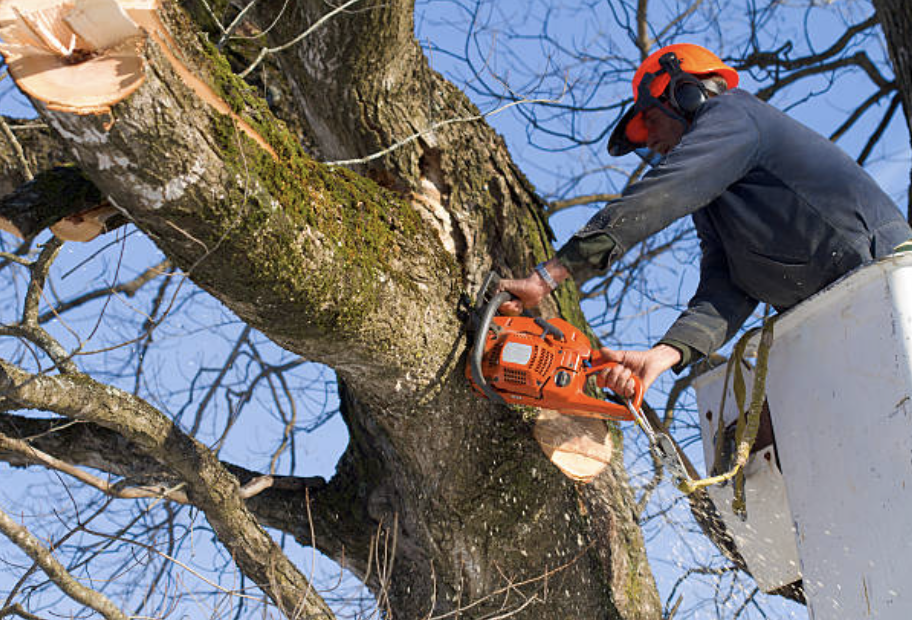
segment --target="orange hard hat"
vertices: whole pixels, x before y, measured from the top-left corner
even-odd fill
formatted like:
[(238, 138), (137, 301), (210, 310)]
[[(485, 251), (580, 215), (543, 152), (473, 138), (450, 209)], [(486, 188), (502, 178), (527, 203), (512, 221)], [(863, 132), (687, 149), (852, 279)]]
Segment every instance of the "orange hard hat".
[[(680, 63), (681, 71), (700, 77), (712, 74), (721, 76), (726, 82), (729, 90), (738, 86), (739, 78), (737, 71), (723, 62), (719, 57), (709, 50), (699, 45), (687, 43), (680, 43), (666, 46), (654, 52), (641, 63), (632, 80), (632, 86), (635, 103), (639, 96), (639, 87), (646, 74), (656, 75), (648, 84), (650, 94), (656, 98), (662, 96), (672, 77), (662, 69), (660, 59), (670, 52), (674, 54)], [(618, 128), (632, 145), (645, 143), (648, 135), (641, 110), (635, 110), (635, 106), (623, 116)]]

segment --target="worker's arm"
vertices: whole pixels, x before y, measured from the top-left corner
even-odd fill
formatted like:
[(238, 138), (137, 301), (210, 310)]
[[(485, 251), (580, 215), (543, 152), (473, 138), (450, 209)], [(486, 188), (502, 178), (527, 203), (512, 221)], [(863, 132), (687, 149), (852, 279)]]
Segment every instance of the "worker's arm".
[(683, 354), (675, 369), (679, 371), (688, 364), (715, 351), (734, 336), (759, 303), (732, 282), (725, 254), (711, 226), (698, 226), (700, 234), (702, 251), (700, 281), (696, 292), (688, 304), (688, 308), (674, 322), (660, 342), (680, 348)]
[(731, 281), (725, 255), (711, 227), (699, 226), (702, 252), (700, 283), (685, 312), (681, 314), (657, 345), (646, 351), (615, 351), (602, 348), (603, 358), (618, 362), (619, 366), (602, 373), (605, 386), (624, 396), (633, 396), (632, 375), (637, 375), (646, 389), (668, 368), (679, 372), (689, 364), (717, 349), (735, 334), (759, 302), (745, 293)]
[(610, 202), (599, 212), (558, 251), (557, 257), (579, 284), (606, 271), (610, 264), (632, 247), (680, 218), (694, 213), (714, 200), (749, 172), (756, 164), (761, 142), (761, 136), (753, 119), (731, 100), (723, 95), (707, 102), (682, 140), (668, 155), (666, 160), (624, 191), (620, 199)]
[[(707, 102), (678, 146), (671, 151), (663, 163), (648, 173), (643, 179), (627, 188), (620, 199), (610, 202), (600, 211), (557, 252), (556, 259), (546, 262), (545, 267), (557, 284), (571, 276), (580, 284), (608, 270), (610, 263), (636, 244), (680, 218), (697, 211), (723, 193), (727, 188), (745, 175), (755, 164), (760, 142), (760, 135), (754, 122), (741, 108), (733, 104), (723, 95)], [(502, 288), (514, 294), (518, 300), (504, 305), (503, 311), (517, 313), (523, 309), (535, 307), (550, 291), (549, 285), (534, 271), (525, 278), (502, 281)]]

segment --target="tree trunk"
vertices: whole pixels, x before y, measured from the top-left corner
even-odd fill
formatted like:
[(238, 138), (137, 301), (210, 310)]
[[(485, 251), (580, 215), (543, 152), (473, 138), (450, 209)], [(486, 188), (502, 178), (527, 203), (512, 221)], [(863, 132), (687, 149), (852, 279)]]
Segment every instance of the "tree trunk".
[[(389, 531), (396, 550), (390, 579), (378, 578), (375, 565), (369, 585), (389, 599), (395, 618), (419, 618), (472, 605), (470, 616), (505, 605), (523, 618), (659, 618), (660, 605), (646, 561), (618, 448), (612, 467), (590, 485), (577, 485), (562, 477), (541, 454), (520, 411), (490, 405), (472, 394), (463, 376), (465, 337), (458, 310), (461, 293), (472, 292), (487, 269), (523, 273), (553, 252), (541, 201), (512, 162), (501, 138), (486, 125), (464, 95), (430, 69), (413, 36), (412, 3), (405, 0), (363, 2), (354, 13), (340, 14), (277, 58), (283, 92), (293, 94), (287, 108), (301, 116), (290, 131), (238, 77), (174, 0), (165, 0), (160, 23), (145, 22), (145, 84), (104, 118), (55, 112), (37, 103), (42, 115), (68, 145), (75, 160), (108, 200), (137, 224), (196, 283), (282, 347), (336, 369), (351, 443), (333, 479), (308, 493), (318, 515), (333, 522), (318, 524), (315, 546), (366, 576), (378, 527)], [(273, 526), (292, 533), (302, 544), (312, 544), (302, 493), (254, 510)], [(269, 35), (275, 43), (292, 39), (327, 10), (324, 2), (299, 2)], [(421, 136), (387, 155), (354, 166), (365, 176), (316, 162), (299, 142), (326, 160), (362, 158), (420, 132)], [(565, 287), (544, 312), (561, 313), (582, 325), (576, 294)]]

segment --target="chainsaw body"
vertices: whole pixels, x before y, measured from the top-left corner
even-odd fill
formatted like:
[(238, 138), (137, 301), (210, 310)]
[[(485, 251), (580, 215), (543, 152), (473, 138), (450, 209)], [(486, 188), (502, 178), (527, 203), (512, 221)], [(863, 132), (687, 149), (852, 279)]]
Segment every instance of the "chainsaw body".
[[(511, 297), (507, 293), (499, 293), (479, 309), (474, 344), (466, 369), (466, 376), (479, 393), (497, 402), (553, 409), (565, 414), (614, 420), (632, 420), (633, 416), (627, 406), (598, 399), (585, 394), (587, 378), (613, 365), (600, 359), (598, 351), (593, 351), (588, 339), (582, 331), (560, 318), (546, 320), (529, 316), (495, 316), (497, 308)], [(642, 386), (637, 380), (637, 393), (634, 399), (637, 408), (642, 400)]]

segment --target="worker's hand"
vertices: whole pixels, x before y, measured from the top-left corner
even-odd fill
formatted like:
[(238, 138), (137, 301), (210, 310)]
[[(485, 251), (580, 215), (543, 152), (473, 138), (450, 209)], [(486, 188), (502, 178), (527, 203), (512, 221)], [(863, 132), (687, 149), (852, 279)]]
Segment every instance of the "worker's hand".
[(613, 350), (606, 347), (601, 348), (599, 362), (608, 361), (616, 362), (618, 364), (599, 373), (600, 384), (611, 389), (621, 396), (629, 398), (634, 397), (635, 385), (632, 376), (636, 375), (643, 384), (644, 393), (648, 390), (652, 383), (665, 371), (671, 368), (681, 360), (681, 353), (673, 347), (664, 344), (660, 344), (647, 351), (623, 351)]
[[(552, 292), (548, 283), (534, 270), (528, 277), (520, 279), (502, 279), (497, 291), (508, 291), (516, 298), (501, 305), (499, 310), (501, 314), (510, 315), (519, 315), (523, 310), (537, 307), (546, 296)], [(571, 275), (566, 267), (556, 258), (552, 258), (543, 265), (554, 281), (559, 284)]]
[(502, 304), (499, 309), (500, 313), (506, 315), (519, 315), (525, 309), (535, 308), (551, 292), (550, 288), (538, 274), (534, 272), (528, 277), (520, 279), (502, 279), (497, 290), (510, 292), (515, 298)]

